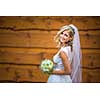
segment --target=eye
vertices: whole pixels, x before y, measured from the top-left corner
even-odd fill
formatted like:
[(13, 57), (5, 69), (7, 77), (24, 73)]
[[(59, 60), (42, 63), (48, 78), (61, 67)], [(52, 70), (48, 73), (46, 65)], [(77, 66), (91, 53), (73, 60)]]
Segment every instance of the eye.
[(63, 32), (61, 32), (61, 34), (67, 37), (68, 37), (68, 34), (67, 34)]
[(63, 34), (67, 37), (69, 36), (67, 34)]
[(64, 34), (64, 36), (69, 37), (68, 34)]
[(60, 33), (63, 34), (63, 32)]

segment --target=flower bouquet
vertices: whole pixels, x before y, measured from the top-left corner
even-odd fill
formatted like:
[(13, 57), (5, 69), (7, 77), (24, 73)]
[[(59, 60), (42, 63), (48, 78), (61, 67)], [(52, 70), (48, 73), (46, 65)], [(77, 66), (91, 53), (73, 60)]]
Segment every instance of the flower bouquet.
[(51, 73), (53, 70), (54, 65), (52, 61), (48, 59), (46, 59), (42, 61), (40, 67), (41, 70), (45, 73)]

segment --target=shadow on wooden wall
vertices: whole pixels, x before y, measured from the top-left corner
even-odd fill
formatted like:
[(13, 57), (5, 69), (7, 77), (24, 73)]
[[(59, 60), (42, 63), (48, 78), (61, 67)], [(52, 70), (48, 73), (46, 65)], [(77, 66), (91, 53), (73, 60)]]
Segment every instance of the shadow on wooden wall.
[(55, 34), (56, 34), (60, 27), (67, 24), (71, 24), (71, 23), (75, 25), (79, 28), (80, 37), (81, 41), (82, 54), (83, 58), (82, 63), (83, 63), (82, 70), (83, 75), (82, 82), (100, 82), (100, 60), (99, 62), (100, 56), (100, 47), (99, 43), (100, 35), (100, 17), (89, 17), (78, 17), (70, 16), (72, 17), (60, 16), (54, 17), (48, 16), (42, 17), (44, 16), (36, 16), (32, 17), (28, 16), (10, 16), (6, 17), (2, 16), (0, 18), (0, 82), (45, 82), (47, 81), (48, 75), (41, 72), (39, 68), (39, 66), (41, 62), (44, 58), (47, 58), (52, 59), (53, 56), (57, 51), (56, 45), (53, 39)]

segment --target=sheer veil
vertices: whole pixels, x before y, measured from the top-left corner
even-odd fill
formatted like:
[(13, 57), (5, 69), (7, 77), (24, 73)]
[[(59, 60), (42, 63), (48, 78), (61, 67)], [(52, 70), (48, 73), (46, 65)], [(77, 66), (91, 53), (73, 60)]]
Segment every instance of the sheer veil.
[(80, 44), (80, 40), (78, 31), (77, 27), (71, 24), (69, 26), (73, 28), (75, 33), (74, 35), (73, 44), (73, 55), (72, 59), (73, 57), (72, 62), (72, 74), (71, 75), (73, 84), (74, 83), (78, 83), (82, 81), (82, 63), (81, 65), (82, 57), (81, 48)]

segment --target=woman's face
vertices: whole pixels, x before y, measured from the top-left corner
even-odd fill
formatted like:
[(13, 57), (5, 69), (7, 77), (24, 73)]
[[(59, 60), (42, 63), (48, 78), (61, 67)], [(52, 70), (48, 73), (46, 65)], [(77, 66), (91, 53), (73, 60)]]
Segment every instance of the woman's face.
[(63, 31), (60, 35), (60, 42), (64, 44), (65, 43), (69, 41), (70, 39), (69, 33), (65, 30), (66, 31)]

